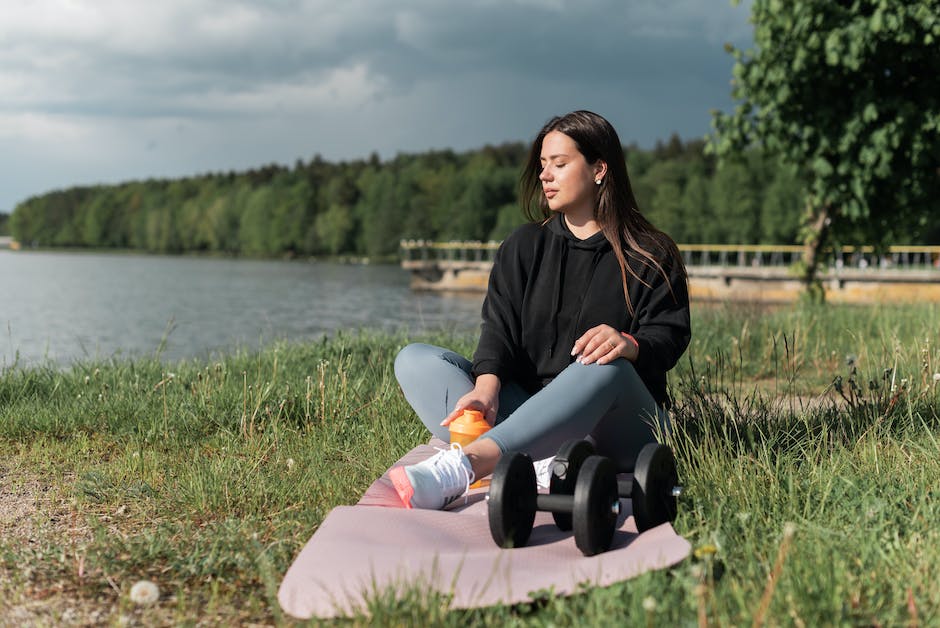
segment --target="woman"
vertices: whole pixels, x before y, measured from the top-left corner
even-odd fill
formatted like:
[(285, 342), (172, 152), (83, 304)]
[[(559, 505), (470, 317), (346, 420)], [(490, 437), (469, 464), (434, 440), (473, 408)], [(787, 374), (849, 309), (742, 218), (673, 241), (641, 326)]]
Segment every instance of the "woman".
[(449, 424), (465, 409), (479, 409), (494, 428), (462, 449), (457, 443), (420, 464), (393, 468), (390, 476), (405, 506), (440, 509), (465, 493), (471, 482), (492, 472), (503, 453), (522, 450), (536, 459), (552, 455), (562, 443), (574, 438), (590, 438), (600, 454), (611, 457), (622, 471), (631, 470), (639, 450), (667, 426), (666, 372), (674, 366), (691, 340), (686, 271), (675, 243), (640, 214), (631, 187), (619, 138), (609, 122), (593, 112), (577, 111), (548, 121), (534, 141), (522, 177), (522, 207), (532, 222), (515, 230), (500, 246), (495, 259), (484, 304), (480, 340), (472, 362), (457, 354), (431, 345), (409, 345), (396, 357), (395, 372), (406, 398), (432, 433), (447, 442)]

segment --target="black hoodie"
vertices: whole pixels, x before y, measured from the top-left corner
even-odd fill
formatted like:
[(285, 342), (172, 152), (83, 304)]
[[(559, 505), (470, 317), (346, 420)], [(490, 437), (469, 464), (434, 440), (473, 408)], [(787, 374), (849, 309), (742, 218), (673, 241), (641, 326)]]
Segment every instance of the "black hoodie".
[[(688, 345), (691, 333), (687, 284), (681, 269), (669, 265), (664, 254), (657, 257), (666, 269), (670, 280), (668, 284), (658, 271), (627, 256), (633, 268), (644, 280), (640, 283), (628, 275), (628, 288), (635, 315), (631, 316), (624, 300), (620, 266), (610, 244), (601, 232), (581, 241), (571, 233), (561, 216), (555, 215), (545, 224), (530, 223), (515, 230), (501, 245), (496, 255), (482, 312), (481, 337), (473, 360), (473, 375), (495, 374), (503, 381), (516, 381), (532, 394), (548, 383), (575, 359), (570, 353), (576, 339), (592, 327), (605, 324), (632, 335), (640, 346), (635, 368), (656, 401), (662, 405), (667, 403), (666, 372), (674, 366)], [(654, 253), (661, 253), (663, 249), (652, 244)]]

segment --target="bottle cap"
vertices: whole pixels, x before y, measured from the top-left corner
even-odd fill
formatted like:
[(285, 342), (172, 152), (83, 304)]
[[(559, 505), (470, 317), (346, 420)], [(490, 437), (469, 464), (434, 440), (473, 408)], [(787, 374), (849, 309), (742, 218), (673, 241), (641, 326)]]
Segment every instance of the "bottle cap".
[(464, 410), (463, 414), (457, 417), (449, 426), (452, 442), (459, 442), (464, 445), (478, 437), (490, 429), (491, 427), (488, 422), (484, 419), (482, 412), (475, 410)]

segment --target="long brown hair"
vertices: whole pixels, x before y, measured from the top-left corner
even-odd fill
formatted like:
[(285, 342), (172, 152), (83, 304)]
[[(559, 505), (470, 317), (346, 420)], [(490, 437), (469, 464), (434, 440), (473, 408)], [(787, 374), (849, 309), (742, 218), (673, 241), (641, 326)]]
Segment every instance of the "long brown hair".
[[(582, 110), (553, 118), (546, 123), (534, 140), (521, 179), (520, 193), (523, 212), (530, 221), (544, 221), (552, 215), (543, 192), (539, 177), (542, 168), (540, 159), (543, 139), (550, 132), (559, 131), (572, 139), (588, 164), (595, 164), (599, 159), (607, 163), (607, 172), (597, 190), (595, 218), (606, 238), (610, 242), (621, 269), (625, 302), (631, 315), (636, 314), (629, 296), (628, 276), (650, 287), (626, 260), (628, 256), (662, 275), (672, 291), (667, 264), (680, 271), (682, 279), (686, 282), (686, 274), (681, 255), (674, 241), (640, 213), (628, 175), (623, 149), (615, 129), (605, 118), (593, 112)], [(661, 260), (658, 256), (665, 253), (666, 259)]]

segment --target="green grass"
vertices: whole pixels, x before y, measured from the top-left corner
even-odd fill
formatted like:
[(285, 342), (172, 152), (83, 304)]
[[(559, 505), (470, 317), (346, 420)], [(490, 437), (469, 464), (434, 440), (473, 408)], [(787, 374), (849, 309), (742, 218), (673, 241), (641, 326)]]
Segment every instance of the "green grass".
[[(391, 369), (395, 353), (408, 342), (422, 339), (471, 353), (475, 338), (449, 335), (418, 338), (363, 332), (200, 362), (167, 365), (151, 359), (79, 364), (64, 372), (53, 367), (11, 368), (0, 374), (0, 613), (38, 623), (135, 621), (167, 624), (283, 622), (275, 590), (292, 559), (333, 506), (354, 503), (368, 485), (404, 452), (428, 438), (398, 391)], [(647, 574), (622, 584), (561, 599), (548, 593), (530, 605), (448, 612), (446, 598), (416, 589), (400, 600), (377, 591), (369, 609), (377, 623), (610, 625), (741, 624), (903, 624), (940, 617), (940, 593), (935, 585), (940, 546), (938, 492), (940, 488), (940, 386), (936, 323), (940, 308), (926, 305), (898, 307), (754, 308), (697, 307), (692, 347), (670, 379), (676, 400), (674, 444), (685, 488), (675, 528), (693, 543), (695, 555), (674, 569)], [(127, 598), (131, 586), (142, 577), (158, 582), (163, 593), (159, 605), (138, 609)]]

